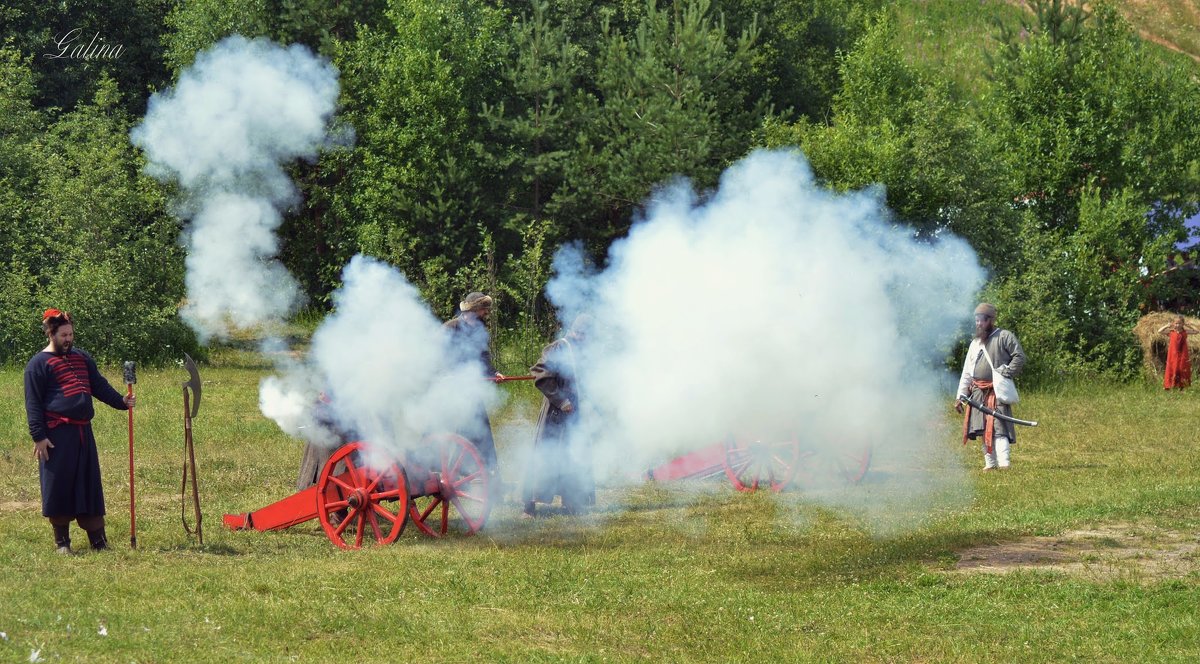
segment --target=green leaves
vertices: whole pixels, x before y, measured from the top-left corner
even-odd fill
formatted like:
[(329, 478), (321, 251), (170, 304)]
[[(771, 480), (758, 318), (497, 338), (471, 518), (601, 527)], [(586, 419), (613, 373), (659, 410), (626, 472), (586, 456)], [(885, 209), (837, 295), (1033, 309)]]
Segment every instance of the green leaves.
[(347, 205), (357, 225), (369, 229), (379, 256), (394, 263), (411, 276), (419, 274), (418, 265), (435, 256), (445, 255), (453, 266), (463, 264), (472, 254), (476, 221), (491, 221), (486, 184), (491, 177), (482, 167), (481, 129), (474, 114), (492, 94), (499, 65), (501, 14), (480, 1), (464, 0), (434, 5), (415, 1), (394, 3), (389, 14), (394, 33), (371, 29), (339, 49), (334, 60), (343, 74), (346, 121), (357, 130), (358, 140), (338, 194)]
[[(101, 78), (94, 103), (83, 105), (47, 126), (40, 126), (37, 113), (25, 113), (26, 127), (14, 127), (17, 134), (42, 131), (36, 144), (18, 160), (0, 162), (0, 170), (12, 179), (25, 203), (0, 197), (0, 218), (13, 221), (0, 237), (0, 254), (6, 257), (6, 272), (0, 286), (0, 361), (23, 361), (44, 342), (39, 325), (41, 310), (52, 305), (72, 312), (80, 329), (79, 343), (105, 361), (127, 359), (156, 362), (194, 348), (195, 342), (174, 316), (182, 293), (182, 255), (175, 242), (179, 230), (166, 212), (162, 191), (140, 173), (140, 161), (126, 137), (130, 126), (114, 81)], [(22, 81), (19, 68), (10, 62), (3, 80)], [(19, 97), (8, 102), (20, 107)]]
[(1166, 249), (1181, 236), (1180, 220), (1200, 202), (1200, 182), (1195, 177), (1196, 150), (1200, 150), (1200, 87), (1191, 74), (1158, 59), (1135, 36), (1109, 3), (1097, 3), (1091, 20), (1083, 20), (1080, 9), (1066, 18), (1057, 15), (1069, 9), (1043, 1), (1038, 25), (1024, 41), (1011, 41), (993, 60), (994, 85), (984, 108), (1011, 181), (1013, 196), (1026, 215), (1014, 274), (997, 284), (996, 299), (1010, 303), (1016, 315), (1010, 322), (1025, 339), (1036, 334), (1049, 352), (1033, 361), (1032, 370), (1045, 376), (1069, 372), (1130, 377), (1137, 369), (1137, 351), (1130, 331), (1145, 306), (1167, 293), (1146, 278), (1165, 264)]
[(1007, 260), (1011, 255), (1017, 216), (1006, 201), (1004, 173), (983, 127), (972, 116), (969, 106), (956, 98), (947, 80), (906, 63), (900, 54), (895, 25), (887, 14), (879, 16), (841, 61), (842, 88), (834, 102), (834, 115), (830, 124), (767, 122), (764, 133), (765, 142), (772, 147), (796, 145), (806, 153), (819, 177), (836, 190), (851, 190), (882, 184), (886, 189), (888, 207), (904, 222), (929, 235), (948, 230), (969, 239), (987, 265), (1001, 275), (1008, 270)]

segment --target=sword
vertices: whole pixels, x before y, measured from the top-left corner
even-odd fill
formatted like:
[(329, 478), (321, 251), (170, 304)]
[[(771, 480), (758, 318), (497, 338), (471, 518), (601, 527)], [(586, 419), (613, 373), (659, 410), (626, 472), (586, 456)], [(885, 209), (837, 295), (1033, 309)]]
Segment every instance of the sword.
[(1023, 426), (1037, 426), (1039, 422), (1035, 421), (1024, 420), (1005, 415), (963, 395), (958, 397), (958, 400), (988, 415), (990, 415), (1000, 420)]

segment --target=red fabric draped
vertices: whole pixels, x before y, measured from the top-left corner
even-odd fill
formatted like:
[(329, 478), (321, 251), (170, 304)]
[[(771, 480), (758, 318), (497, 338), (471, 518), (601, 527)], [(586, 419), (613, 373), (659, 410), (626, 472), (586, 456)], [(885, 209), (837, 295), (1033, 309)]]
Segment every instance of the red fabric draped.
[[(972, 379), (972, 386), (983, 391), (984, 395), (983, 405), (993, 410), (998, 406), (992, 381)], [(985, 449), (988, 454), (994, 454), (994, 432), (995, 418), (990, 415), (984, 414), (985, 419), (984, 438)], [(963, 445), (967, 444), (970, 424), (971, 409), (968, 405), (964, 412)]]
[(1187, 342), (1187, 331), (1172, 331), (1169, 338), (1164, 376), (1164, 389), (1181, 388), (1190, 386), (1192, 373)]

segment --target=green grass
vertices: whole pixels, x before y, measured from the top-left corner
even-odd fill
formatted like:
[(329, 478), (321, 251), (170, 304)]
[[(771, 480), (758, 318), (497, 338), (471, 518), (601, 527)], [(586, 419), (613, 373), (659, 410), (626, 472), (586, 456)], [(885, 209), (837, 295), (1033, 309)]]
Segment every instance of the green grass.
[(997, 50), (995, 19), (998, 18), (1009, 25), (1016, 25), (1022, 14), (1021, 9), (1003, 0), (922, 0), (915, 2), (893, 2), (897, 18), (897, 36), (904, 49), (907, 59), (912, 63), (936, 69), (941, 72), (972, 97), (978, 97), (985, 89), (987, 68), (985, 53)]
[[(1110, 524), (1193, 533), (1200, 523), (1200, 454), (1195, 431), (1200, 392), (1166, 393), (1148, 386), (1072, 386), (1026, 394), (1017, 414), (1042, 419), (1040, 428), (1022, 430), (1012, 472), (980, 474), (976, 453), (948, 435), (944, 446), (966, 466), (960, 499), (926, 514), (917, 528), (880, 536), (850, 514), (809, 503), (794, 495), (737, 494), (720, 484), (701, 494), (686, 491), (690, 484), (602, 490), (595, 515), (523, 521), (512, 503), (500, 507), (481, 536), (430, 541), (410, 531), (393, 546), (340, 552), (310, 523), (279, 533), (224, 531), (220, 514), (255, 509), (291, 494), (301, 447), (257, 413), (257, 383), (270, 366), (249, 353), (222, 351), (202, 370), (205, 396), (194, 428), (206, 533), (203, 548), (184, 534), (180, 521), (182, 368), (141, 372), (138, 387), (138, 551), (129, 551), (125, 415), (102, 407), (95, 423), (102, 450), (112, 552), (67, 558), (54, 554), (49, 528), (39, 514), (36, 467), (25, 430), (19, 370), (0, 370), (0, 556), (6, 563), (0, 594), (0, 661), (28, 661), (35, 649), (45, 661), (517, 661), (1169, 661), (1194, 661), (1200, 654), (1200, 569), (1169, 577), (1131, 571), (1102, 580), (1033, 568), (1000, 575), (956, 573), (954, 563), (968, 546)], [(497, 427), (531, 415), (531, 385), (506, 384), (515, 398), (496, 416)], [(875, 491), (889, 468), (878, 466), (857, 491)], [(517, 454), (512, 446), (500, 448), (502, 464)], [(519, 469), (504, 466), (507, 481), (519, 480)]]
[(1167, 43), (1194, 60), (1200, 56), (1200, 7), (1192, 0), (1127, 0), (1121, 3), (1122, 13), (1143, 36), (1155, 41)]
[[(986, 87), (987, 66), (984, 53), (997, 51), (997, 29), (994, 22), (997, 18), (1009, 26), (1019, 26), (1020, 17), (1033, 18), (1022, 3), (1011, 0), (904, 0), (892, 3), (897, 19), (898, 37), (909, 62), (942, 72), (971, 98), (978, 98)], [(1194, 66), (1200, 54), (1200, 12), (1190, 0), (1126, 0), (1117, 5), (1135, 31), (1151, 42), (1166, 60)], [(1180, 50), (1164, 47), (1167, 42)]]

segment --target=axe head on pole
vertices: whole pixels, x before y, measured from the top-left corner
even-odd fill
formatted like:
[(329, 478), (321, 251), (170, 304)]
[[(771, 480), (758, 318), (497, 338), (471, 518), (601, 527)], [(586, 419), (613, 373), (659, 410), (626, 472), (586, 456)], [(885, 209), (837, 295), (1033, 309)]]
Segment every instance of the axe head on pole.
[(184, 388), (191, 390), (191, 417), (196, 417), (200, 405), (202, 389), (201, 382), (197, 367), (194, 361), (189, 355), (185, 353), (185, 367), (189, 373), (189, 379), (182, 384)]

